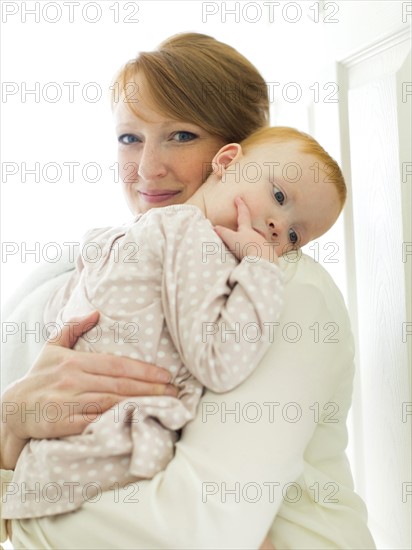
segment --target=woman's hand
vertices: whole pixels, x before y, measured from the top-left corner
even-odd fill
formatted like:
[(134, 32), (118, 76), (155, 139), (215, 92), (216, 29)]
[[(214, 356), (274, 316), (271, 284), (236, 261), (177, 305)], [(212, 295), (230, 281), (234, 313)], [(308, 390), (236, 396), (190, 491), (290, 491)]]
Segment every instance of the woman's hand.
[(93, 312), (86, 317), (74, 320), (62, 329), (57, 341), (46, 343), (37, 359), (27, 375), (7, 388), (2, 397), (2, 468), (13, 469), (22, 449), (29, 438), (49, 438), (62, 437), (81, 433), (85, 427), (114, 405), (131, 396), (148, 395), (177, 395), (177, 389), (167, 383), (170, 381), (170, 373), (162, 368), (136, 360), (107, 354), (96, 354), (75, 351), (71, 349), (82, 334), (90, 329), (97, 323), (99, 316), (98, 312)]

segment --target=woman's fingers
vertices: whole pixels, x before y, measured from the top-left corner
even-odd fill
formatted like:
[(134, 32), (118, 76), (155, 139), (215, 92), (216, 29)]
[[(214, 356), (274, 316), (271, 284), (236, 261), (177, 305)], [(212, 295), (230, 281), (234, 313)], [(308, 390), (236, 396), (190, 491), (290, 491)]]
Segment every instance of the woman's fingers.
[[(171, 376), (169, 372), (154, 365), (123, 357), (111, 356), (107, 354), (94, 354), (65, 350), (69, 355), (63, 360), (50, 372), (49, 385), (51, 393), (55, 393), (55, 401), (62, 401), (65, 396), (84, 403), (84, 395), (92, 392), (98, 394), (105, 394), (109, 393), (117, 396), (116, 402), (129, 396), (156, 395), (177, 395), (177, 389), (169, 384)], [(103, 408), (110, 408), (110, 404)]]
[[(72, 401), (65, 401), (61, 406), (56, 402), (45, 404), (43, 408), (43, 420), (42, 425), (37, 427), (36, 437), (41, 438), (46, 438), (64, 437), (70, 435), (76, 435), (80, 433), (90, 424), (97, 421), (103, 413), (113, 414), (114, 419), (119, 418), (119, 407), (124, 410), (128, 408), (127, 401), (138, 401), (138, 395), (165, 395), (163, 386), (150, 385), (141, 384), (136, 393), (132, 396), (128, 394), (123, 395), (108, 393), (90, 393), (79, 396), (78, 400)], [(176, 388), (170, 386), (171, 392), (166, 394), (176, 396), (177, 392)], [(55, 422), (57, 415), (59, 418), (59, 422)], [(124, 401), (123, 405), (118, 405)]]
[[(143, 381), (147, 383), (166, 384), (170, 383), (171, 375), (167, 370), (145, 362), (125, 357), (119, 357), (109, 354), (93, 354), (81, 352), (78, 352), (65, 358), (69, 360), (70, 364), (64, 366), (72, 368), (77, 366), (83, 371), (104, 376), (121, 377)], [(86, 332), (92, 329), (97, 323), (99, 319), (99, 312), (95, 311), (84, 317), (80, 318), (75, 318), (66, 323), (60, 331), (46, 346), (54, 345), (58, 347), (71, 348), (75, 345), (79, 337)], [(164, 393), (160, 385), (154, 389), (158, 393)]]
[(79, 337), (83, 335), (86, 332), (92, 329), (97, 323), (99, 319), (99, 311), (94, 311), (86, 316), (78, 318), (74, 318), (64, 324), (64, 326), (57, 330), (57, 334), (52, 335), (46, 345), (53, 345), (68, 348), (73, 348)]
[[(160, 395), (177, 396), (177, 389), (172, 386), (166, 386), (153, 384), (139, 383), (135, 382), (133, 389), (129, 394), (129, 389), (125, 394), (98, 392), (91, 392), (76, 396), (74, 399), (61, 401), (57, 398), (51, 398), (49, 402), (42, 403), (40, 407), (42, 415), (42, 426), (37, 426), (36, 437), (41, 438), (48, 437), (46, 438), (62, 437), (81, 433), (87, 425), (96, 421), (104, 413), (113, 408), (113, 415), (119, 414), (115, 406), (124, 401), (130, 400), (134, 400), (140, 396)], [(57, 417), (60, 422), (55, 422)]]
[(101, 393), (109, 393), (118, 397), (116, 401), (132, 396), (168, 395), (177, 395), (177, 390), (173, 385), (158, 384), (130, 378), (120, 378), (98, 375), (85, 375), (82, 381), (82, 386), (89, 388), (89, 391), (83, 393), (90, 393), (90, 388), (94, 395)]
[(77, 352), (75, 359), (83, 362), (83, 371), (93, 374), (97, 374), (111, 377), (120, 378), (119, 377), (143, 381), (149, 383), (166, 384), (170, 382), (171, 378), (170, 372), (160, 367), (139, 360), (126, 357), (120, 357), (108, 354), (93, 354), (81, 352)]
[(170, 386), (166, 386), (166, 392), (164, 386), (141, 383), (136, 383), (133, 393), (120, 394), (107, 392), (92, 392), (82, 394), (69, 398), (51, 394), (50, 399), (39, 403), (37, 407), (41, 421), (35, 427), (35, 431), (29, 436), (39, 438), (47, 438), (62, 437), (80, 433), (89, 424), (96, 421), (101, 415), (110, 409), (115, 408), (117, 404), (127, 400), (134, 401), (141, 396), (160, 395), (177, 396), (177, 388)]

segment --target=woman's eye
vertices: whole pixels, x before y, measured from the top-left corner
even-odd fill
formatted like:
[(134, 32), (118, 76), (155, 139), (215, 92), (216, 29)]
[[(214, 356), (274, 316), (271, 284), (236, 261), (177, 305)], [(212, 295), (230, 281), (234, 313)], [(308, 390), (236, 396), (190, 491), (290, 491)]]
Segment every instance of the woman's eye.
[(187, 142), (196, 139), (197, 135), (191, 132), (185, 131), (178, 131), (173, 135), (173, 139), (176, 141), (181, 142)]
[(120, 136), (119, 135), (118, 142), (124, 144), (130, 144), (139, 141), (137, 137), (133, 135), (129, 134), (124, 134)]
[(290, 231), (289, 229), (289, 239), (292, 244), (296, 244), (298, 240), (298, 236), (295, 231), (291, 229)]
[(277, 202), (281, 205), (284, 203), (285, 197), (283, 192), (276, 188), (274, 188), (274, 196)]

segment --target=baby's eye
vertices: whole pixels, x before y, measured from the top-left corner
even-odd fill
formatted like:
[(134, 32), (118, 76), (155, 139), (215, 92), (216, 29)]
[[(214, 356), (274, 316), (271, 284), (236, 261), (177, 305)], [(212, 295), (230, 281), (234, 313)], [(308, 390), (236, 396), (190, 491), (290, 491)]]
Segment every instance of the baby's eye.
[(119, 143), (126, 144), (130, 144), (139, 141), (137, 137), (131, 134), (124, 134), (118, 137), (118, 139)]
[(191, 132), (187, 131), (179, 131), (173, 134), (173, 140), (180, 142), (187, 142), (196, 139), (197, 135)]
[(283, 205), (285, 198), (285, 197), (284, 193), (277, 188), (275, 186), (274, 191), (274, 196), (277, 202), (281, 205)]
[(298, 240), (298, 236), (296, 232), (294, 230), (290, 229), (289, 232), (289, 239), (292, 244), (296, 244)]

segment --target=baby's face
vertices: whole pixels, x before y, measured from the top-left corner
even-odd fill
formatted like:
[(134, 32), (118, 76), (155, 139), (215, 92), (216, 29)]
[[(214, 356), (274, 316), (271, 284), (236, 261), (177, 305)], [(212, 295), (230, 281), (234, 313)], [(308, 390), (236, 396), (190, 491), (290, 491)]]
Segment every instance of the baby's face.
[(237, 229), (237, 218), (234, 197), (241, 195), (250, 211), (253, 228), (268, 240), (276, 245), (278, 255), (302, 246), (322, 235), (335, 223), (340, 211), (340, 204), (336, 188), (328, 179), (328, 174), (324, 172), (315, 157), (299, 152), (299, 146), (294, 142), (274, 144), (265, 144), (256, 146), (252, 149), (237, 162), (228, 166), (221, 180), (210, 187), (205, 195), (207, 216), (214, 225), (224, 225), (233, 229)]

